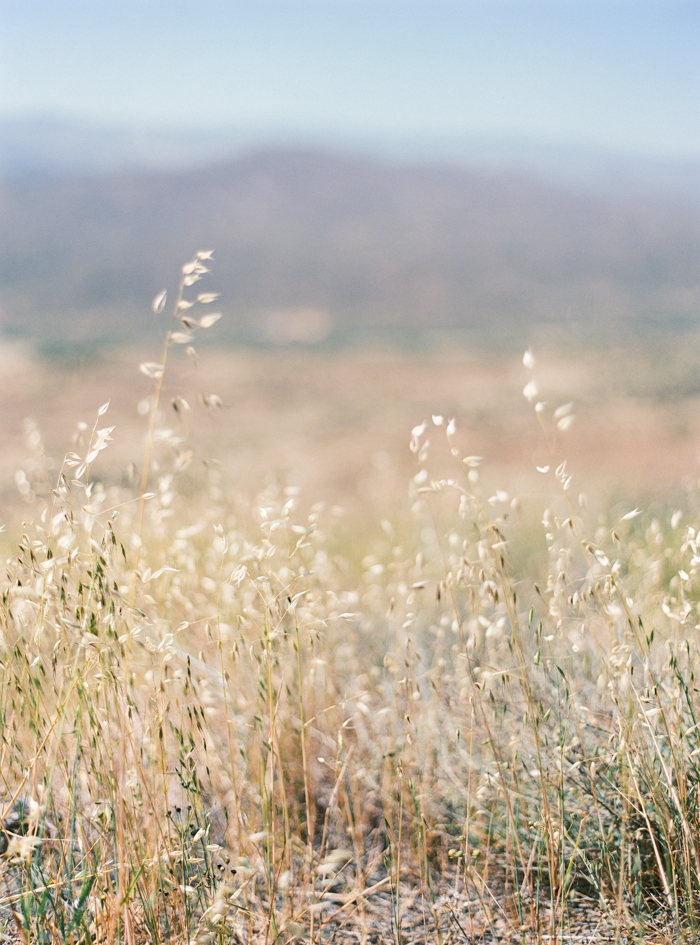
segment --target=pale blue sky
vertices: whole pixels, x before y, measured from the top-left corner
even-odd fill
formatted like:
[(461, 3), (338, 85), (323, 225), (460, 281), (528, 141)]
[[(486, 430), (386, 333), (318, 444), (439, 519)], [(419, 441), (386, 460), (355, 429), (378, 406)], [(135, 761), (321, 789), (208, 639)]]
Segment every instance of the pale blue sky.
[(0, 0), (0, 117), (42, 114), (94, 123), (169, 128), (220, 129), (264, 138), (339, 139), (360, 145), (366, 140), (445, 142), (472, 135), (524, 136), (536, 140), (663, 157), (700, 157), (700, 2), (694, 0), (281, 0)]

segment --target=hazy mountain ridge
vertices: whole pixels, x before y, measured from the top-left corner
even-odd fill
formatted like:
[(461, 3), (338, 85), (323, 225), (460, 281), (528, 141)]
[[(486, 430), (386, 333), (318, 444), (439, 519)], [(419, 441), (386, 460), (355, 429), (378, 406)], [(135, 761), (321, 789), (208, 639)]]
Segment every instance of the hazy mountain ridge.
[[(488, 170), (502, 169), (598, 194), (657, 197), (700, 205), (700, 158), (674, 159), (633, 154), (608, 153), (584, 143), (547, 142), (526, 137), (474, 133), (470, 135), (451, 135), (403, 138), (394, 134), (367, 136), (352, 140), (329, 137), (315, 146), (320, 150), (414, 163), (419, 161)], [(290, 150), (310, 147), (291, 138), (283, 142), (277, 137), (258, 132), (220, 128), (185, 130), (142, 127), (96, 126), (52, 116), (24, 116), (0, 119), (0, 176), (13, 177), (32, 175), (101, 175), (106, 173), (200, 167), (249, 152), (274, 139), (274, 147)]]
[(73, 175), (82, 174), (95, 176), (112, 172), (149, 169), (164, 170), (204, 163), (233, 150), (235, 143), (234, 136), (214, 133), (174, 132), (114, 127), (96, 127), (51, 117), (26, 117), (0, 120), (0, 175), (5, 177)]
[(123, 172), (99, 176), (17, 177), (0, 182), (0, 316), (3, 330), (45, 339), (128, 339), (157, 329), (148, 306), (152, 294), (175, 280), (179, 264), (201, 248), (216, 249), (216, 273), (212, 286), (220, 290), (225, 317), (217, 328), (218, 337), (251, 341), (345, 339), (386, 335), (408, 339), (436, 332), (506, 334), (527, 325), (572, 320), (606, 332), (612, 324), (639, 320), (667, 325), (696, 320), (699, 300), (697, 262), (700, 247), (700, 224), (694, 212), (660, 200), (597, 196), (506, 172), (486, 174), (454, 167), (369, 160), (308, 151), (266, 150), (192, 170)]

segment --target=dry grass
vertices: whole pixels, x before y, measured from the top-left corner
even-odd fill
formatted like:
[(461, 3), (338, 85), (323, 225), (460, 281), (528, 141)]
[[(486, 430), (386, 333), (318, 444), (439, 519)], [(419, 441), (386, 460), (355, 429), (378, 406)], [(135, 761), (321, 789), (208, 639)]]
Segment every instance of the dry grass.
[[(676, 508), (653, 513), (617, 505), (606, 519), (587, 509), (571, 450), (568, 408), (520, 398), (529, 371), (509, 363), (489, 389), (477, 363), (447, 362), (439, 376), (427, 357), (410, 378), (361, 355), (305, 380), (306, 395), (293, 402), (289, 380), (305, 363), (293, 357), (257, 398), (248, 398), (251, 368), (238, 362), (226, 390), (205, 373), (208, 408), (187, 409), (201, 377), (169, 364), (183, 315), (200, 320), (212, 309), (205, 299), (198, 307), (175, 307), (162, 358), (120, 396), (143, 401), (144, 450), (134, 455), (135, 421), (111, 444), (114, 405), (101, 406), (58, 468), (36, 427), (28, 429), (29, 452), (16, 479), (24, 521), (3, 576), (0, 707), (3, 793), (16, 821), (4, 855), (4, 914), (9, 935), (31, 942), (538, 941), (570, 941), (586, 903), (611, 936), (696, 941), (700, 887), (697, 653), (699, 548), (697, 492), (690, 482)], [(182, 271), (184, 297), (195, 299), (207, 260), (197, 259)], [(295, 452), (294, 425), (315, 430), (314, 465)], [(278, 439), (256, 448), (259, 418), (278, 412)], [(343, 372), (366, 371), (341, 402), (329, 398)], [(482, 410), (500, 427), (468, 433), (469, 410)], [(369, 416), (377, 434), (360, 449), (357, 431)], [(63, 413), (72, 396), (69, 381), (53, 403)], [(551, 393), (572, 376), (537, 379)], [(105, 389), (120, 372), (107, 363), (101, 369)], [(434, 395), (435, 407), (418, 418), (409, 414)], [(481, 453), (495, 456), (489, 475), (482, 473)], [(383, 400), (368, 381), (381, 370)], [(266, 482), (258, 464), (268, 462), (277, 475)], [(332, 503), (347, 499), (345, 516)]]

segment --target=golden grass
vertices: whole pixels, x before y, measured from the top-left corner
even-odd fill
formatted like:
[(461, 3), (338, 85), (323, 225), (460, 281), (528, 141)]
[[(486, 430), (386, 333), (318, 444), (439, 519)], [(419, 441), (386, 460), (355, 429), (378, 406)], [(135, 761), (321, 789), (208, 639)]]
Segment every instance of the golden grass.
[[(543, 378), (529, 366), (502, 361), (494, 384), (484, 385), (484, 366), (457, 358), (415, 363), (409, 382), (390, 362), (357, 353), (293, 387), (308, 359), (256, 360), (276, 367), (267, 387), (248, 399), (251, 365), (221, 358), (218, 378), (169, 365), (174, 330), (189, 335), (211, 306), (180, 306), (181, 297), (195, 298), (206, 260), (197, 258), (186, 269), (160, 364), (148, 361), (141, 378), (116, 395), (145, 403), (138, 419), (146, 445), (134, 455), (136, 420), (112, 431), (114, 363), (101, 366), (104, 392), (74, 446), (58, 466), (36, 427), (27, 428), (29, 454), (15, 480), (24, 524), (15, 539), (2, 582), (1, 767), (7, 814), (24, 800), (19, 836), (9, 837), (1, 910), (18, 937), (30, 942), (371, 940), (373, 912), (380, 910), (394, 941), (488, 941), (515, 932), (523, 940), (564, 941), (580, 903), (588, 901), (615, 935), (649, 935), (652, 925), (675, 941), (696, 939), (700, 872), (697, 491), (691, 482), (675, 508), (588, 510), (579, 484), (572, 412), (559, 398), (527, 404), (520, 393), (531, 373), (539, 388), (555, 393), (571, 375)], [(306, 429), (315, 463), (306, 465), (292, 432)], [(263, 441), (257, 456), (261, 417), (276, 417), (275, 440)], [(494, 425), (469, 426), (470, 411), (483, 410)], [(373, 434), (362, 447), (357, 428), (371, 419)], [(73, 394), (55, 391), (62, 415)], [(229, 364), (229, 388), (214, 386)], [(479, 456), (496, 455), (488, 475)]]

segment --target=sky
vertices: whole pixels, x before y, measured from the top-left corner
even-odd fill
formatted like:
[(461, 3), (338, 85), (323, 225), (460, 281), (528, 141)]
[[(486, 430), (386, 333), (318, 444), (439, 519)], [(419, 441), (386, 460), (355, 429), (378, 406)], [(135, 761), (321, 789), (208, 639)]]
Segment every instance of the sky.
[(700, 157), (700, 0), (381, 0), (37, 0), (0, 0), (0, 118), (42, 116), (101, 125), (170, 130), (221, 131), (268, 139), (338, 140), (357, 145), (372, 141), (408, 147), (431, 141), (437, 149), (470, 137), (501, 137), (674, 159)]

